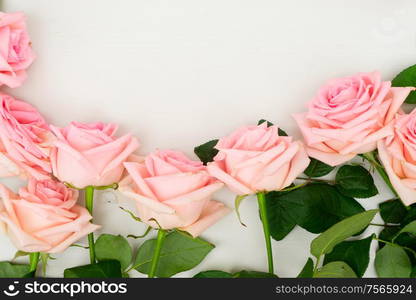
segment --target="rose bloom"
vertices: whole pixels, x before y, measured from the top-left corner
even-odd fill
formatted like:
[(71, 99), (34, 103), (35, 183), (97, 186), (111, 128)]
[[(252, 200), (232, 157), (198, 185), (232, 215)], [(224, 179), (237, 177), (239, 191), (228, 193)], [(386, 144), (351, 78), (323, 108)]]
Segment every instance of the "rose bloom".
[(11, 88), (14, 88), (20, 86), (26, 78), (26, 70), (32, 63), (35, 57), (35, 56), (32, 50), (30, 39), (27, 32), (24, 14), (19, 12), (15, 13), (6, 13), (0, 12), (0, 86), (4, 84)]
[(142, 221), (156, 228), (170, 229), (177, 228), (188, 232), (195, 237), (216, 222), (230, 211), (223, 203), (211, 200), (212, 194), (222, 188), (223, 184), (217, 181), (208, 174), (202, 163), (188, 159), (183, 153), (169, 150), (160, 150), (150, 154), (138, 162), (126, 162), (125, 166), (129, 175), (120, 182), (119, 190), (126, 196), (136, 201), (139, 216)]
[(359, 154), (375, 150), (377, 141), (391, 134), (391, 127), (387, 126), (392, 120), (409, 93), (413, 88), (407, 88), (391, 87), (390, 81), (382, 81), (379, 72), (361, 73), (350, 77), (333, 79), (320, 88), (316, 96), (308, 104), (308, 112), (293, 115), (305, 139), (309, 156), (317, 159), (329, 165), (334, 166), (344, 163)]
[(304, 171), (310, 162), (302, 143), (297, 141), (293, 141), (292, 137), (278, 135), (278, 126), (267, 126), (266, 121), (260, 125), (243, 127), (235, 131), (229, 135), (220, 139), (215, 147), (219, 150), (218, 154), (214, 157), (214, 161), (208, 164), (207, 169), (210, 174), (226, 184), (232, 191), (239, 195), (243, 195), (254, 194), (258, 192), (280, 190), (290, 185), (298, 175)]
[(390, 179), (391, 183), (401, 199), (406, 205), (410, 205), (416, 202), (416, 110), (414, 110), (409, 114), (397, 114), (394, 120), (393, 126), (394, 130), (394, 135), (388, 137), (382, 140), (378, 141), (378, 149), (379, 157)]
[(128, 134), (122, 136), (118, 138), (114, 136), (117, 129), (116, 124), (92, 123), (88, 124), (73, 122), (67, 127), (63, 128), (50, 127), (57, 137), (57, 140), (51, 154), (51, 161), (54, 175), (61, 181), (69, 183), (78, 188), (84, 188), (88, 186), (106, 186), (120, 181), (124, 168), (123, 164), (127, 159), (139, 146), (137, 139)]
[(33, 177), (39, 180), (49, 179), (51, 171), (50, 159), (49, 158), (51, 145), (54, 138), (50, 130), (48, 125), (38, 111), (31, 105), (23, 101), (17, 100), (11, 96), (0, 92), (0, 176), (3, 177), (20, 175), (24, 177)]
[(3, 185), (0, 185), (0, 223), (7, 233), (18, 250), (26, 252), (38, 252), (55, 253), (62, 252), (73, 243), (83, 237), (100, 227), (89, 222), (92, 218), (86, 209), (76, 204), (78, 197), (78, 191), (68, 188), (63, 184), (52, 180), (38, 181), (31, 179), (26, 187), (20, 189), (18, 194), (15, 194)]

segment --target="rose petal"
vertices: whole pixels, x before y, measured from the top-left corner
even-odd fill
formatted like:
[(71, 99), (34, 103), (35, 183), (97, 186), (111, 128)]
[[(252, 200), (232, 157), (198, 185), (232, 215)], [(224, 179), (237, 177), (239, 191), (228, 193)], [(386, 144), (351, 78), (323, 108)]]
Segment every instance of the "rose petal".
[(381, 140), (378, 143), (378, 151), (380, 159), (383, 164), (388, 175), (391, 183), (402, 201), (406, 205), (410, 205), (416, 202), (416, 190), (410, 188), (403, 184), (399, 177), (395, 173), (391, 165), (391, 158), (388, 153), (388, 150), (386, 149), (385, 142)]
[(199, 219), (194, 223), (188, 226), (180, 228), (182, 230), (187, 232), (191, 234), (194, 238), (198, 236), (204, 231), (225, 216), (230, 213), (231, 209), (230, 209), (221, 202), (213, 201), (209, 201), (205, 207)]
[(224, 185), (223, 183), (219, 182), (215, 182), (213, 183), (205, 186), (201, 188), (199, 188), (185, 195), (183, 195), (164, 201), (163, 203), (170, 206), (185, 205), (191, 204), (193, 202), (208, 198), (215, 192), (221, 189)]
[(234, 178), (225, 172), (219, 167), (219, 163), (217, 162), (212, 162), (207, 164), (207, 169), (210, 175), (225, 183), (232, 191), (239, 195), (243, 195), (254, 194), (255, 192), (250, 189), (250, 188), (239, 182)]
[(355, 153), (351, 153), (343, 155), (335, 152), (330, 153), (328, 152), (324, 152), (316, 149), (312, 147), (306, 147), (307, 152), (309, 156), (321, 161), (331, 166), (337, 166), (346, 162), (350, 160), (356, 156), (356, 154)]
[(119, 189), (118, 190), (124, 195), (136, 201), (142, 205), (148, 207), (149, 207), (149, 209), (153, 210), (158, 213), (174, 214), (175, 210), (159, 201), (154, 199), (143, 196), (134, 192), (130, 185), (134, 182), (133, 181), (130, 176), (128, 176), (122, 180), (119, 185)]

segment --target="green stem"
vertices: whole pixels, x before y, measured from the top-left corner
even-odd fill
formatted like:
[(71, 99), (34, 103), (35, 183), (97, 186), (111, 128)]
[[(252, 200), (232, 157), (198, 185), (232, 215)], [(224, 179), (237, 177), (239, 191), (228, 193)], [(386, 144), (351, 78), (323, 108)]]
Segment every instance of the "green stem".
[(387, 227), (399, 227), (400, 225), (383, 224), (371, 223), (370, 223), (368, 224), (372, 226)]
[(391, 182), (384, 168), (380, 166), (376, 166), (375, 164), (375, 168), (384, 181), (395, 196), (399, 196), (398, 195), (396, 191), (391, 183)]
[(313, 178), (298, 177), (295, 179), (300, 180), (304, 180), (308, 182), (319, 182), (331, 184), (335, 184), (335, 182), (336, 181), (332, 180), (321, 179)]
[[(90, 186), (92, 187), (96, 190), (101, 190), (112, 189), (117, 190), (118, 188), (118, 183), (114, 183), (106, 186)], [(65, 186), (69, 188), (78, 190), (82, 190), (82, 188), (79, 188), (75, 186), (68, 182), (64, 182)]]
[(152, 278), (155, 276), (160, 258), (161, 251), (166, 235), (166, 231), (162, 230), (164, 229), (159, 229), (158, 232), (156, 244), (154, 251), (153, 257), (151, 263), (150, 272), (149, 270), (148, 278)]
[(297, 185), (288, 187), (284, 189), (280, 190), (280, 192), (287, 192), (295, 190), (304, 186), (308, 184), (310, 182), (304, 182), (304, 183)]
[(93, 186), (95, 190), (101, 190), (112, 189), (117, 190), (118, 188), (118, 183), (113, 183), (113, 184), (105, 186)]
[(34, 270), (36, 273), (37, 266), (39, 261), (40, 253), (41, 252), (33, 252), (29, 254), (30, 267), (29, 272), (33, 272)]
[(408, 247), (403, 246), (384, 240), (380, 239), (376, 237), (372, 237), (374, 238), (372, 239), (382, 243), (395, 247), (397, 247), (405, 249), (412, 253), (416, 259), (416, 251)]
[(265, 193), (260, 191), (257, 195), (258, 203), (260, 212), (261, 220), (262, 221), (265, 240), (267, 252), (268, 262), (268, 269), (270, 274), (274, 274), (273, 256), (272, 251), (271, 243), (270, 230), (268, 220), (266, 204)]
[[(94, 192), (94, 188), (93, 186), (89, 186), (85, 188), (85, 205), (91, 216), (93, 216), (93, 206)], [(90, 260), (91, 264), (94, 264), (96, 262), (95, 255), (94, 235), (95, 234), (91, 233), (87, 235), (89, 236), (88, 237), (89, 248)]]
[(322, 255), (318, 257), (315, 265), (313, 269), (313, 277), (315, 276), (318, 271), (319, 266), (321, 259)]

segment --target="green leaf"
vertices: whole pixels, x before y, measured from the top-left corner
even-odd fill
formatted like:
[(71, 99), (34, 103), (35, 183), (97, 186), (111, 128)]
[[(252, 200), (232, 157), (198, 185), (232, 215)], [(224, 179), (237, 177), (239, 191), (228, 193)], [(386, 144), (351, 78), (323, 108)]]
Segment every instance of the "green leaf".
[(279, 127), (278, 130), (278, 135), (281, 136), (288, 136), (288, 135), (284, 130)]
[(267, 217), (269, 222), (270, 232), (272, 238), (278, 241), (283, 239), (287, 234), (291, 232), (296, 225), (296, 213), (301, 211), (304, 207), (303, 199), (295, 196), (291, 196), (290, 192), (286, 194), (287, 193), (273, 192), (265, 194), (266, 202)]
[[(162, 247), (160, 259), (156, 275), (158, 277), (170, 277), (178, 273), (191, 269), (200, 263), (215, 246), (199, 238), (192, 238), (189, 234), (178, 231), (173, 231), (167, 235)], [(134, 265), (136, 270), (144, 274), (148, 274), (153, 255), (153, 251), (156, 244), (156, 239), (153, 239), (145, 241), (138, 250)]]
[(321, 177), (331, 172), (335, 167), (333, 167), (313, 158), (310, 158), (310, 162), (304, 173), (305, 174), (310, 177)]
[(412, 278), (416, 278), (416, 266), (414, 266), (412, 272), (410, 276)]
[(25, 278), (32, 277), (32, 273), (30, 271), (29, 273), (30, 267), (30, 266), (26, 264), (14, 264), (9, 262), (3, 261), (4, 262), (0, 262), (0, 278)]
[(64, 278), (122, 278), (121, 267), (120, 262), (115, 260), (106, 260), (108, 261), (103, 261), (93, 264), (85, 265), (77, 267), (69, 268), (64, 271)]
[(360, 198), (368, 198), (377, 195), (378, 191), (374, 183), (373, 177), (371, 175), (364, 167), (360, 166), (344, 165), (337, 172), (335, 180), (337, 188), (344, 194), (351, 197)]
[(408, 210), (406, 215), (403, 220), (402, 219), (401, 225), (404, 226), (410, 223), (411, 222), (416, 220), (416, 206), (412, 205), (411, 207), (410, 205), (410, 210)]
[(403, 248), (409, 255), (410, 261), (411, 259), (412, 265), (416, 263), (416, 238), (415, 236), (408, 233), (403, 233), (396, 237), (393, 243), (398, 245), (403, 247)]
[(347, 238), (361, 231), (367, 227), (378, 211), (379, 210), (374, 209), (360, 213), (341, 221), (330, 228), (321, 234), (311, 242), (311, 253), (317, 258), (322, 257), (320, 256), (331, 252), (335, 246)]
[(396, 235), (392, 240), (394, 242), (399, 235), (404, 233), (408, 233), (412, 236), (416, 236), (416, 221), (413, 221), (402, 228)]
[(120, 206), (119, 207), (120, 209), (129, 214), (132, 219), (138, 222), (142, 222), (142, 221), (139, 217), (135, 216), (135, 214), (131, 211), (127, 209)]
[(197, 274), (192, 277), (194, 278), (233, 278), (232, 274), (230, 274), (230, 273), (218, 270), (211, 270), (207, 271), (204, 271)]
[[(400, 227), (385, 227), (379, 234), (378, 238), (385, 241), (391, 242), (392, 240), (400, 230)], [(383, 246), (384, 248), (385, 243), (381, 242), (378, 243), (380, 250)]]
[(336, 261), (342, 261), (349, 265), (353, 270), (358, 277), (362, 277), (364, 274), (368, 266), (370, 258), (369, 254), (370, 248), (371, 243), (373, 239), (373, 236), (368, 236), (370, 237), (360, 240), (348, 241), (344, 241), (335, 246), (331, 252), (325, 255), (324, 264)]
[(257, 125), (261, 125), (262, 123), (267, 122), (267, 127), (273, 126), (274, 124), (273, 123), (268, 121), (264, 119), (261, 119), (259, 120)]
[(115, 260), (119, 261), (121, 265), (122, 270), (125, 270), (130, 264), (132, 260), (132, 250), (128, 242), (125, 238), (120, 235), (104, 234), (100, 235), (95, 244), (95, 248), (96, 256), (98, 261)]
[(20, 257), (28, 256), (30, 253), (18, 250), (18, 252), (17, 250), (12, 260), (14, 260)]
[(140, 235), (136, 235), (130, 234), (127, 235), (127, 238), (140, 239), (146, 237), (153, 229), (153, 227), (149, 226), (148, 226), (144, 233)]
[(407, 213), (407, 209), (406, 208), (399, 199), (395, 199), (397, 200), (390, 200), (383, 202), (379, 204), (380, 212), (380, 214), (383, 220), (387, 223), (393, 223), (397, 224), (401, 222), (405, 217)]
[(375, 266), (378, 277), (397, 278), (409, 278), (412, 271), (411, 263), (409, 258), (404, 249), (399, 246), (395, 246), (388, 244), (381, 249), (377, 251), (375, 261)]
[(50, 258), (53, 259), (50, 255), (49, 253), (42, 253), (41, 251), (40, 255), (40, 259), (39, 259), (41, 263), (42, 267), (42, 273), (43, 277), (46, 277), (46, 273), (48, 261)]
[(249, 271), (243, 270), (239, 272), (233, 274), (233, 278), (276, 278), (278, 277), (274, 274), (267, 273), (254, 271)]
[(89, 246), (85, 246), (80, 244), (74, 244), (76, 243), (72, 244), (68, 247), (73, 247), (85, 249), (89, 249)]
[(313, 277), (314, 265), (313, 260), (310, 258), (308, 258), (308, 259), (302, 270), (297, 277), (298, 278), (311, 278)]
[(215, 147), (218, 142), (218, 139), (214, 140), (212, 140), (208, 142), (194, 148), (194, 152), (203, 163), (205, 165), (209, 162), (213, 161), (215, 156), (217, 155), (218, 151)]
[(245, 226), (246, 228), (246, 225), (242, 222), (239, 210), (241, 203), (248, 195), (237, 195), (235, 199), (235, 210), (239, 221), (241, 225)]
[[(262, 119), (258, 121), (258, 125), (263, 124), (261, 123), (267, 122), (267, 127), (273, 126), (274, 124), (264, 119)], [(281, 136), (288, 136), (288, 134), (283, 130), (279, 127), (278, 130), (278, 135)]]
[(345, 218), (356, 214), (365, 210), (355, 199), (341, 194), (335, 187), (324, 183), (313, 183), (288, 192), (271, 192), (266, 194), (266, 205), (268, 213), (271, 235), (276, 240), (282, 240), (297, 224), (312, 233), (321, 233), (333, 225)]
[[(407, 68), (398, 74), (392, 81), (392, 86), (395, 87), (415, 87), (416, 85), (416, 65), (414, 65)], [(416, 102), (416, 95), (415, 91), (412, 91), (408, 96), (405, 101), (406, 103), (415, 104)]]
[(340, 221), (348, 217), (364, 211), (364, 209), (354, 198), (346, 196), (340, 193), (335, 187), (328, 184), (320, 183), (314, 183), (298, 189), (291, 192), (293, 197), (299, 197), (303, 200), (304, 206), (303, 215), (295, 216), (298, 224), (299, 225), (308, 231), (314, 233), (321, 233)]
[(355, 278), (357, 277), (353, 270), (352, 270), (350, 266), (344, 262), (340, 261), (334, 261), (336, 262), (331, 262), (325, 265), (317, 271), (317, 273), (313, 276), (316, 278)]

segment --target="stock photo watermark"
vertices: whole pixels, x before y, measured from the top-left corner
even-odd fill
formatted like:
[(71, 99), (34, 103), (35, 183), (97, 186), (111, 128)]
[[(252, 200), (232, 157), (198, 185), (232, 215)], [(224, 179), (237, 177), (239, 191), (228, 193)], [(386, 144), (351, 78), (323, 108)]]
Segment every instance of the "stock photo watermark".
[(7, 288), (2, 291), (5, 296), (14, 297), (18, 295), (45, 294), (68, 295), (72, 297), (79, 294), (127, 294), (127, 283), (109, 283), (104, 281), (93, 283), (83, 281), (79, 282), (73, 282), (69, 283), (65, 282), (55, 282), (51, 283), (34, 281), (21, 283), (15, 280), (8, 285)]

